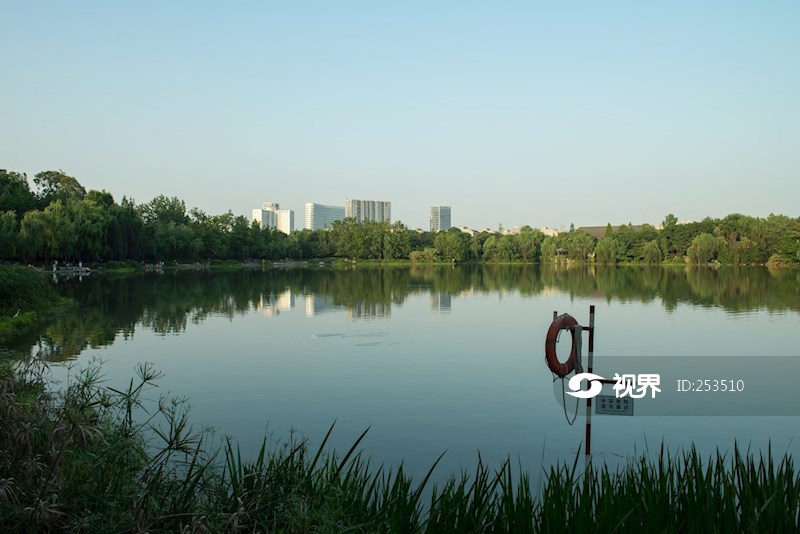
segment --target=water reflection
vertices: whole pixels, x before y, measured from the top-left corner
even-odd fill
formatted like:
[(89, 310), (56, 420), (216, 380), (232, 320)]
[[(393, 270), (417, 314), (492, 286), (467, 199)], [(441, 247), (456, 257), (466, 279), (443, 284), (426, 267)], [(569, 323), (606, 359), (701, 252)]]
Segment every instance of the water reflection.
[(266, 317), (270, 317), (279, 315), (281, 311), (289, 311), (295, 307), (295, 299), (294, 294), (291, 289), (287, 289), (278, 295), (272, 294), (261, 294), (257, 307)]
[(470, 266), (325, 269), (266, 270), (216, 273), (207, 271), (147, 273), (124, 277), (94, 276), (82, 279), (62, 280), (57, 287), (58, 291), (79, 303), (78, 310), (56, 317), (40, 334), (22, 342), (21, 350), (30, 354), (32, 349), (53, 360), (73, 358), (87, 348), (111, 344), (119, 336), (132, 337), (139, 327), (164, 335), (179, 334), (190, 324), (199, 324), (211, 316), (233, 317), (257, 311), (269, 319), (294, 309), (298, 298), (302, 296), (305, 315), (311, 317), (325, 313), (343, 313), (350, 320), (391, 318), (392, 306), (401, 306), (410, 295), (429, 294), (430, 312), (458, 314), (452, 303), (452, 297), (469, 298), (474, 295), (517, 293), (523, 296), (542, 297), (555, 293), (565, 293), (571, 296), (642, 302), (660, 301), (667, 311), (674, 310), (680, 302), (718, 308), (734, 313), (766, 309), (771, 312), (800, 312), (800, 273), (794, 270), (772, 271), (765, 268), (741, 268), (589, 267), (560, 268), (531, 265), (519, 266), (481, 265)]
[(312, 317), (320, 314), (339, 310), (341, 307), (335, 304), (332, 297), (325, 295), (321, 295), (307, 294), (305, 297), (305, 315), (308, 317)]
[(450, 313), (452, 304), (452, 298), (450, 294), (437, 292), (430, 292), (430, 308), (433, 313)]

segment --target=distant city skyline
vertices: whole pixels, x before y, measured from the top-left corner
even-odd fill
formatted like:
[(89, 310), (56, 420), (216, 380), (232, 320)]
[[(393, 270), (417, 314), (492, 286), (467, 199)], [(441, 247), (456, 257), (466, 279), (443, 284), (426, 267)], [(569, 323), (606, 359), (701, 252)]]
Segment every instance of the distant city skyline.
[(428, 229), (429, 207), (444, 201), (458, 212), (454, 224), (477, 228), (594, 226), (609, 223), (659, 224), (667, 213), (692, 220), (738, 213), (764, 217), (775, 212), (797, 217), (800, 188), (800, 2), (739, 3), (677, 2), (665, 3), (463, 3), (449, 2), (360, 3), (347, 0), (333, 4), (304, 2), (235, 4), (10, 2), (5, 8), (0, 56), (7, 82), (0, 87), (4, 126), (0, 131), (0, 168), (29, 174), (62, 168), (89, 189), (107, 190), (119, 201), (125, 195), (142, 205), (159, 195), (176, 196), (207, 213), (248, 215), (264, 193), (300, 214), (306, 202), (339, 205), (345, 195), (392, 201), (392, 218), (414, 228)]

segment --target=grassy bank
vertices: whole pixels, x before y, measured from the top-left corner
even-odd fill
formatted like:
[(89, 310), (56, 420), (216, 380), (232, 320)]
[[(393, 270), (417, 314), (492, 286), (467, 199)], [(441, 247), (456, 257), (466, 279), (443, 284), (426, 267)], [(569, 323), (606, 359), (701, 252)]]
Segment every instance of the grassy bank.
[(37, 328), (41, 319), (47, 315), (61, 311), (69, 302), (57, 295), (42, 274), (33, 269), (22, 266), (0, 266), (0, 346), (32, 332)]
[(389, 470), (372, 465), (358, 449), (363, 435), (342, 455), (326, 451), (325, 442), (313, 450), (303, 441), (274, 446), (265, 440), (256, 459), (244, 460), (233, 440), (215, 446), (208, 435), (192, 430), (184, 402), (163, 398), (147, 403), (158, 375), (144, 364), (125, 391), (104, 387), (97, 365), (80, 373), (59, 393), (48, 390), (41, 366), (18, 367), (6, 361), (0, 370), (0, 530), (10, 532), (69, 530), (96, 532), (122, 531), (263, 532), (582, 532), (630, 531), (661, 532), (797, 531), (800, 508), (800, 479), (789, 456), (774, 462), (771, 453), (756, 457), (736, 449), (732, 455), (703, 458), (694, 450), (673, 457), (663, 451), (656, 461), (641, 457), (615, 473), (597, 465), (587, 477), (574, 464), (551, 467), (540, 488), (531, 488), (527, 475), (514, 476), (509, 462), (494, 470), (479, 463), (475, 473), (457, 475), (427, 491), (427, 479), (413, 480), (400, 468)]

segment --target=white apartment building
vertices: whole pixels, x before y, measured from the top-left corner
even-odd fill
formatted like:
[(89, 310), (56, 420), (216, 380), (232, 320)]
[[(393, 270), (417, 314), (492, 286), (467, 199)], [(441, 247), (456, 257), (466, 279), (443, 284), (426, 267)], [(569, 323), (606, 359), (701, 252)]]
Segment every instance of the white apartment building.
[(364, 221), (384, 222), (391, 223), (391, 202), (385, 201), (357, 200), (353, 200), (347, 199), (345, 206), (345, 217), (355, 219), (358, 224)]
[(330, 228), (334, 222), (345, 218), (345, 206), (335, 206), (318, 204), (309, 202), (305, 204), (305, 229), (314, 230)]
[(258, 222), (261, 228), (275, 228), (288, 235), (294, 231), (294, 210), (281, 210), (278, 203), (265, 202), (260, 209), (254, 209), (252, 213), (252, 220)]

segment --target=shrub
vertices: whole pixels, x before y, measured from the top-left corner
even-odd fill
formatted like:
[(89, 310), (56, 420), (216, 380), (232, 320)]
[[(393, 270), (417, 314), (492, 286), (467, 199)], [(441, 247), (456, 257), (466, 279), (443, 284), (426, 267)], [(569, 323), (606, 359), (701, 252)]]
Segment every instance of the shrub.
[(43, 276), (32, 268), (20, 266), (1, 266), (0, 271), (0, 318), (14, 315), (18, 309), (22, 312), (33, 311), (43, 311), (57, 302), (58, 298), (52, 288)]

